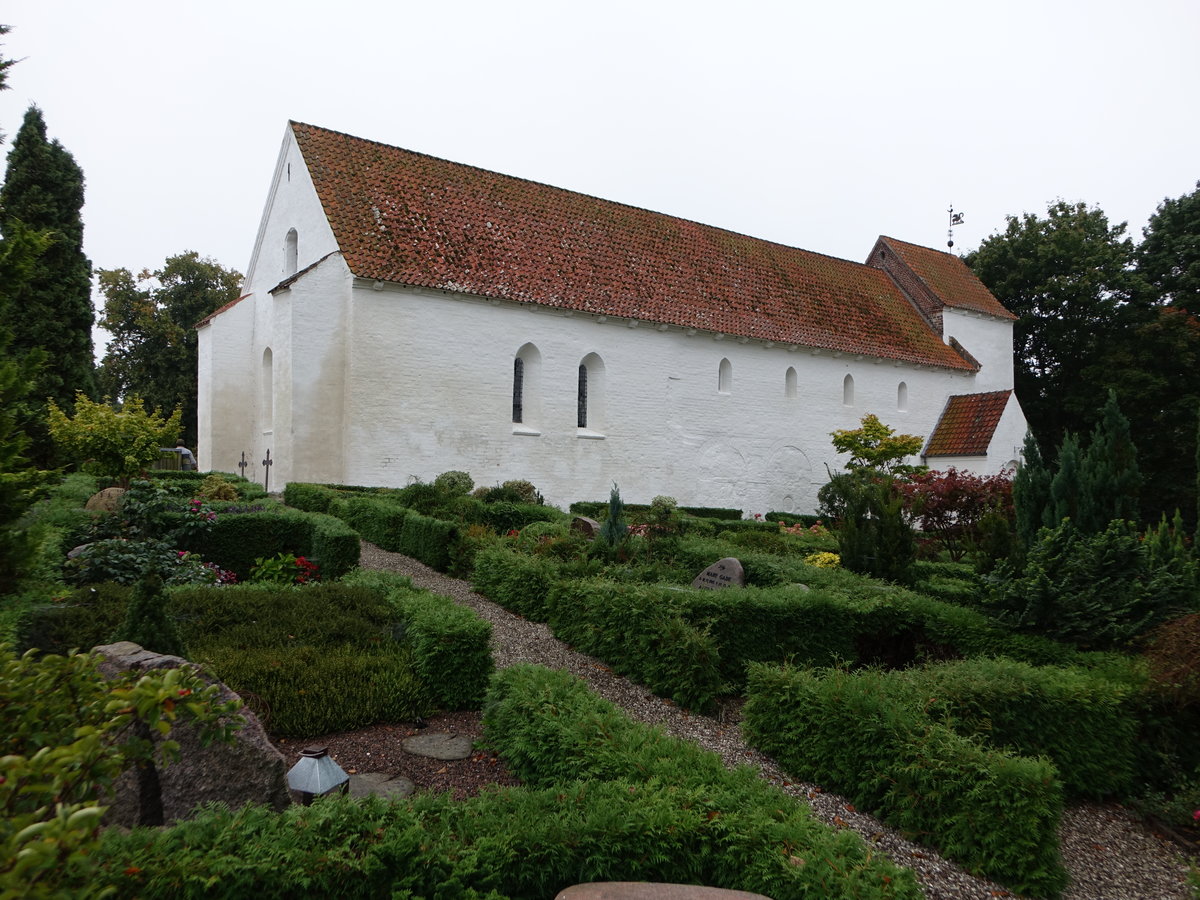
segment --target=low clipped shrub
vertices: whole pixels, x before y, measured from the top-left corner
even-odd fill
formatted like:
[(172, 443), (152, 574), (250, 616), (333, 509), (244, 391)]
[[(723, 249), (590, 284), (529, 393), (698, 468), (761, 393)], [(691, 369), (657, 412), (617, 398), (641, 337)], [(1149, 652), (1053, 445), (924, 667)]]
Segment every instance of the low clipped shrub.
[(240, 581), (248, 578), (257, 558), (267, 558), (283, 552), (305, 557), (319, 564), (324, 579), (337, 579), (357, 565), (360, 552), (359, 535), (345, 523), (332, 516), (283, 508), (233, 514), (219, 514), (208, 530), (190, 534), (182, 539), (181, 546), (234, 572)]
[(469, 609), (459, 605), (450, 598), (412, 587), (410, 580), (402, 576), (358, 570), (346, 577), (342, 583), (370, 588), (384, 597), (400, 621), (400, 632), (413, 655), (414, 669), (422, 680), (432, 703), (443, 710), (477, 709), (482, 702), (493, 667), (490, 645), (492, 626)]
[(911, 682), (876, 671), (804, 670), (759, 665), (751, 667), (743, 727), (753, 744), (775, 758), (794, 778), (813, 781), (846, 794), (854, 803), (964, 865), (1025, 895), (1056, 898), (1068, 881), (1058, 848), (1057, 827), (1064, 803), (1056, 768), (1047, 760), (1030, 758), (990, 749), (931, 719), (922, 707), (920, 691)]
[(446, 494), (452, 496), (468, 495), (474, 488), (474, 480), (466, 471), (451, 470), (440, 474), (433, 480), (434, 487)]
[(472, 579), (473, 589), (512, 612), (534, 621), (545, 622), (548, 616), (547, 597), (560, 576), (562, 565), (550, 558), (529, 556), (502, 545), (490, 545), (478, 552), (475, 558)]
[(411, 652), (400, 647), (371, 649), (346, 644), (329, 646), (251, 647), (213, 646), (195, 655), (223, 682), (244, 697), (274, 736), (304, 737), (356, 729), (383, 722), (411, 721), (432, 711), (434, 705), (412, 666)]
[[(848, 832), (833, 833), (813, 820), (808, 809), (766, 783), (749, 767), (727, 770), (717, 755), (666, 735), (661, 730), (636, 723), (610, 703), (592, 694), (581, 681), (565, 672), (520, 664), (497, 673), (484, 706), (484, 734), (514, 772), (531, 787), (561, 790), (564, 784), (586, 780), (594, 791), (611, 782), (632, 797), (650, 785), (676, 790), (680, 797), (708, 797), (700, 806), (701, 820), (722, 821), (720, 845), (691, 856), (692, 874), (679, 880), (763, 892), (774, 898), (813, 896), (918, 896), (911, 874), (872, 854), (857, 836)], [(658, 868), (657, 880), (680, 870)], [(653, 853), (654, 837), (644, 850)], [(548, 895), (534, 890), (529, 896)]]
[(33, 648), (41, 653), (64, 655), (73, 650), (87, 651), (96, 646), (105, 644), (124, 619), (132, 591), (130, 586), (108, 582), (78, 588), (63, 598), (33, 606), (24, 613), (16, 627), (16, 648), (21, 654)]

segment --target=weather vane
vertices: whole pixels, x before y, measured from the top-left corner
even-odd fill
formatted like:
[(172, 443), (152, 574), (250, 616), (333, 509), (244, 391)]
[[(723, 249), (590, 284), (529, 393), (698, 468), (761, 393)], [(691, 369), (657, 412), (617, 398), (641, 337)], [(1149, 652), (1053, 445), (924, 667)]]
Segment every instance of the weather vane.
[(961, 211), (956, 213), (951, 205), (948, 210), (949, 216), (948, 239), (947, 244), (948, 248), (953, 248), (954, 244), (953, 237), (953, 228), (964, 223), (964, 215)]

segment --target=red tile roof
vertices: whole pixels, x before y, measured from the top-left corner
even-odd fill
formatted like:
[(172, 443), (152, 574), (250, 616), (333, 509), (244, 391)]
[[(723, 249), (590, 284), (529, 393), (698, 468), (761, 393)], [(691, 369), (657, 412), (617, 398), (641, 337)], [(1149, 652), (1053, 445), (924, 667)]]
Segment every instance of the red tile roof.
[(970, 310), (1009, 320), (1017, 319), (991, 293), (958, 256), (887, 237), (880, 238), (912, 272), (935, 294), (948, 306)]
[(697, 329), (776, 342), (964, 370), (971, 367), (933, 332), (886, 274), (865, 265), (792, 248), (694, 222), (452, 162), (304, 124), (291, 125), (341, 251), (352, 273), (364, 278)]
[(923, 453), (925, 457), (957, 456), (981, 456), (986, 455), (994, 433), (1010, 397), (1010, 389), (993, 392), (951, 396), (934, 431), (930, 437)]

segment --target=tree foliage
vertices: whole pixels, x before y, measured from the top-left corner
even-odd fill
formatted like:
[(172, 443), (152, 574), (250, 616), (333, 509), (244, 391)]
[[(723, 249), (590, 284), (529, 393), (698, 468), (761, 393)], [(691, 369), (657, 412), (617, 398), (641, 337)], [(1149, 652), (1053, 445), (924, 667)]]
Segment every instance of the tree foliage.
[(190, 720), (201, 726), (203, 738), (229, 740), (241, 719), (232, 718), (238, 703), (218, 704), (219, 685), (206, 685), (188, 669), (168, 669), (107, 680), (97, 670), (95, 656), (37, 656), (33, 650), (18, 659), (6, 646), (0, 646), (0, 707), (5, 725), (5, 755), (0, 758), (0, 895), (25, 897), (102, 896), (89, 873), (89, 858), (100, 837), (101, 794), (129, 764), (148, 768), (170, 761), (179, 748), (174, 742), (153, 743), (148, 734), (168, 735), (175, 721)]
[(57, 140), (49, 141), (43, 115), (37, 107), (29, 107), (9, 154), (4, 185), (0, 190), (0, 225), (6, 235), (23, 230), (43, 233), (48, 240), (42, 252), (31, 260), (18, 281), (9, 284), (12, 301), (3, 319), (12, 336), (11, 352), (18, 357), (33, 357), (40, 360), (31, 395), (40, 412), (33, 417), (31, 431), (33, 458), (45, 465), (53, 461), (52, 446), (43, 424), (47, 398), (70, 410), (76, 393), (95, 394), (92, 336), (91, 266), (82, 249), (83, 237), (81, 210), (84, 200), (84, 178), (81, 168)]
[(867, 414), (862, 420), (858, 429), (841, 429), (831, 433), (835, 449), (840, 453), (850, 453), (850, 458), (846, 465), (848, 469), (872, 469), (891, 474), (913, 470), (914, 467), (905, 465), (903, 461), (908, 457), (919, 454), (925, 440), (917, 435), (898, 434), (890, 427), (882, 423), (875, 414)]
[(1012, 498), (1013, 488), (1012, 473), (1005, 471), (988, 477), (951, 468), (946, 471), (931, 471), (911, 475), (900, 487), (911, 515), (919, 530), (930, 537), (955, 561), (959, 561), (982, 540), (985, 520), (989, 514), (999, 514), (1011, 526), (1013, 515)]
[(1086, 433), (1092, 425), (1098, 392), (1082, 373), (1100, 357), (1105, 349), (1136, 321), (1145, 301), (1141, 283), (1133, 269), (1134, 247), (1122, 224), (1111, 226), (1102, 210), (1060, 201), (1050, 205), (1044, 218), (1031, 214), (1007, 217), (1007, 229), (986, 239), (965, 260), (979, 278), (1018, 319), (1014, 327), (1016, 392), (1033, 430), (1044, 447), (1058, 447), (1067, 432)]
[(148, 469), (159, 456), (162, 448), (173, 445), (180, 428), (180, 411), (177, 407), (170, 416), (156, 415), (146, 410), (141, 399), (135, 396), (127, 398), (119, 410), (106, 404), (93, 402), (81, 393), (76, 398), (74, 417), (69, 417), (52, 401), (49, 412), (49, 428), (54, 441), (87, 471), (94, 474), (116, 478), (127, 485), (130, 479)]
[(197, 337), (194, 326), (202, 319), (238, 296), (242, 275), (192, 251), (168, 258), (162, 268), (153, 272), (143, 271), (136, 277), (127, 269), (100, 270), (98, 280), (105, 302), (101, 325), (113, 335), (100, 369), (100, 383), (107, 396), (120, 397), (135, 393), (156, 409), (182, 408), (183, 440), (194, 447), (197, 436)]
[(1044, 461), (1037, 441), (1031, 431), (1026, 433), (1022, 454), (1022, 462), (1013, 478), (1012, 493), (1015, 529), (1021, 547), (1032, 546), (1041, 527), (1055, 524), (1047, 519), (1050, 512), (1051, 486), (1053, 474)]
[(1139, 273), (1153, 289), (1158, 302), (1200, 313), (1200, 181), (1195, 191), (1177, 199), (1164, 199), (1143, 230), (1143, 240), (1137, 250), (1137, 265)]
[(1120, 519), (1136, 523), (1140, 520), (1139, 496), (1142, 480), (1138, 465), (1138, 453), (1131, 436), (1129, 422), (1122, 413), (1114, 391), (1110, 390), (1105, 405), (1082, 460), (1079, 475), (1079, 498), (1077, 512), (1077, 524), (1086, 534), (1103, 531), (1111, 520)]

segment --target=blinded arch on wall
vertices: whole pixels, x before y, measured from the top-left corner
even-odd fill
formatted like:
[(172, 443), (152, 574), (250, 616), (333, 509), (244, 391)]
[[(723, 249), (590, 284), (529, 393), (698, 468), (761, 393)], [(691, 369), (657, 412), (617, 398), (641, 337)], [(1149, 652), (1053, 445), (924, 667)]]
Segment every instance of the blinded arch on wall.
[(285, 239), (285, 259), (284, 276), (288, 277), (294, 274), (298, 271), (298, 234), (295, 228), (291, 228), (288, 232)]
[(899, 382), (897, 390), (897, 410), (905, 413), (908, 409), (908, 388), (906, 382)]
[(273, 431), (273, 356), (271, 348), (267, 347), (263, 352), (261, 369), (260, 390), (260, 406), (262, 427), (262, 431)]
[(853, 407), (855, 404), (855, 388), (853, 376), (848, 373), (843, 380), (843, 406)]
[(732, 389), (732, 366), (730, 362), (727, 358), (723, 358), (720, 362), (718, 376), (718, 393), (730, 393)]
[(790, 398), (796, 398), (798, 391), (798, 377), (795, 367), (789, 367), (785, 374), (785, 397)]

